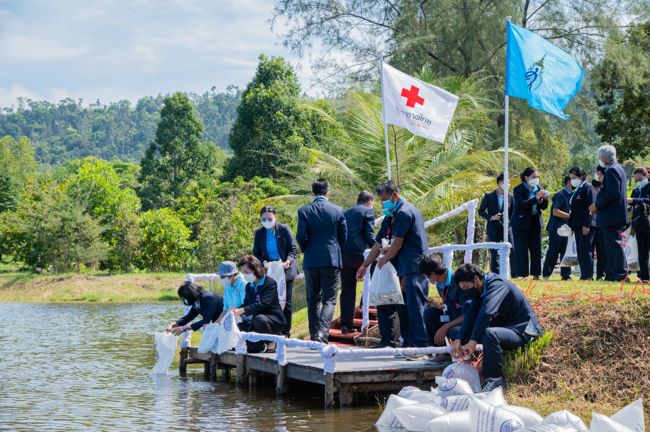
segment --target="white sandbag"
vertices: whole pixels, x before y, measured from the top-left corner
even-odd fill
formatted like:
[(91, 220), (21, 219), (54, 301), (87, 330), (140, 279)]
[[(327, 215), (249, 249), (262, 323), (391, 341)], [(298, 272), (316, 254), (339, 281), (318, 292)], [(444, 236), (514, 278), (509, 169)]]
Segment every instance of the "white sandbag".
[(282, 261), (273, 261), (268, 263), (267, 275), (271, 278), (276, 281), (277, 285), (278, 299), (280, 303), (281, 309), (284, 310), (286, 303), (286, 279), (285, 272)]
[(612, 416), (611, 419), (618, 423), (627, 427), (637, 432), (644, 432), (645, 428), (645, 422), (643, 405), (643, 401), (640, 399), (625, 407)]
[(377, 266), (374, 271), (371, 278), (369, 290), (369, 305), (374, 306), (394, 304), (404, 304), (400, 282), (396, 270), (390, 262), (380, 268)]
[(197, 349), (198, 353), (206, 353), (211, 352), (216, 349), (214, 345), (217, 345), (219, 323), (210, 323), (204, 327), (202, 336)]
[(389, 428), (393, 428), (402, 427), (399, 421), (394, 414), (394, 410), (400, 407), (410, 405), (415, 405), (419, 403), (411, 400), (394, 395), (390, 395), (385, 407), (381, 415), (375, 424), (376, 426), (380, 426)]
[(155, 338), (156, 350), (158, 359), (152, 371), (153, 374), (167, 374), (169, 368), (174, 357), (178, 340), (178, 336), (168, 332), (163, 332), (161, 333), (156, 333)]
[(224, 316), (218, 329), (218, 343), (217, 354), (221, 354), (234, 348), (240, 337), (240, 332), (235, 319), (234, 315), (231, 310)]
[(503, 391), (501, 387), (499, 387), (490, 392), (473, 394), (471, 395), (453, 396), (445, 398), (442, 405), (446, 408), (447, 412), (451, 412), (464, 411), (469, 409), (469, 401), (472, 397), (493, 406), (505, 406), (507, 403), (503, 395)]
[(533, 410), (529, 408), (520, 406), (512, 405), (506, 405), (501, 407), (502, 408), (513, 413), (519, 417), (523, 422), (525, 427), (531, 427), (536, 425), (542, 423), (543, 419), (538, 413)]
[(420, 403), (434, 403), (442, 407), (443, 405), (443, 397), (428, 391), (424, 391), (418, 390), (420, 391), (413, 392), (409, 394), (408, 399), (416, 401)]
[(562, 410), (551, 414), (543, 420), (543, 424), (554, 425), (562, 426), (562, 427), (575, 430), (579, 432), (589, 432), (587, 427), (580, 417), (577, 416), (566, 410)]
[(563, 426), (555, 424), (548, 424), (542, 423), (537, 425), (523, 429), (522, 428), (521, 432), (578, 432), (578, 429), (576, 429), (567, 424)]
[(627, 427), (619, 423), (604, 415), (596, 413), (592, 413), (592, 419), (590, 428), (590, 432), (634, 432), (634, 430)]
[(500, 407), (492, 406), (471, 396), (470, 403), (469, 412), (471, 420), (472, 430), (476, 432), (512, 432), (524, 429), (524, 424), (522, 419), (515, 414)]
[(401, 397), (408, 398), (410, 394), (415, 393), (413, 392), (418, 392), (422, 391), (422, 390), (414, 386), (404, 386), (397, 395)]
[(570, 267), (575, 266), (579, 264), (578, 259), (577, 252), (577, 248), (575, 239), (575, 235), (571, 234), (568, 238), (567, 244), (564, 255), (560, 264), (560, 267)]
[(409, 405), (400, 407), (393, 410), (395, 416), (401, 425), (409, 431), (418, 432), (428, 431), (428, 422), (445, 414), (445, 410), (439, 405), (423, 403), (424, 404)]
[(452, 378), (448, 379), (438, 375), (435, 379), (437, 386), (437, 390), (440, 396), (446, 397), (458, 395), (470, 394), (474, 393), (470, 385), (465, 381), (461, 379), (456, 378)]
[(450, 412), (429, 421), (427, 431), (432, 432), (473, 432), (470, 415), (467, 411), (459, 411), (455, 412)]
[(479, 375), (478, 369), (470, 364), (462, 363), (453, 363), (445, 368), (442, 374), (443, 377), (448, 379), (453, 378), (462, 379), (468, 383), (474, 393), (479, 393), (481, 390), (480, 376)]
[(638, 251), (638, 244), (636, 235), (631, 237), (629, 228), (625, 231), (626, 239), (624, 250), (624, 253), (626, 258), (629, 271), (637, 271), (640, 269)]

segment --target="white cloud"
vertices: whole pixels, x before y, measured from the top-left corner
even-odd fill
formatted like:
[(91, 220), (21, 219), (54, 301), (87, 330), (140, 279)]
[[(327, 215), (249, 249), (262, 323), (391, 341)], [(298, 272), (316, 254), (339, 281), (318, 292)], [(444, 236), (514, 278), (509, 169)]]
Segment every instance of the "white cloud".
[(30, 99), (37, 100), (42, 99), (42, 96), (36, 93), (36, 92), (25, 87), (22, 85), (18, 84), (12, 86), (8, 88), (4, 88), (0, 87), (0, 106), (5, 107), (13, 106), (17, 106), (18, 102), (18, 98), (22, 97)]
[(85, 55), (89, 53), (89, 48), (81, 46), (67, 46), (56, 41), (26, 36), (18, 34), (10, 34), (0, 38), (0, 58), (9, 63), (17, 63), (36, 62), (56, 60), (62, 60)]

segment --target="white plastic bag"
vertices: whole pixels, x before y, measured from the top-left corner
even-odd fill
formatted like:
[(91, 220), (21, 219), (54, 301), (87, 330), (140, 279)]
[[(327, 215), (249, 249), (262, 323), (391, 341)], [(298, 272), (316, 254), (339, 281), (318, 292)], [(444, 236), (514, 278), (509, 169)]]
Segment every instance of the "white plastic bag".
[(596, 413), (593, 413), (591, 423), (590, 432), (635, 432), (634, 429), (631, 429), (623, 425), (604, 415)]
[(178, 336), (173, 335), (172, 333), (164, 332), (160, 333), (156, 333), (155, 336), (156, 350), (158, 359), (152, 371), (153, 374), (167, 374), (169, 368), (174, 357), (178, 340)]
[(443, 398), (440, 396), (430, 391), (425, 391), (419, 390), (410, 393), (407, 397), (407, 399), (415, 401), (419, 403), (434, 403), (442, 407), (443, 405)]
[(277, 282), (277, 287), (278, 297), (282, 310), (284, 310), (286, 303), (286, 281), (285, 272), (282, 261), (273, 261), (268, 263), (268, 268), (267, 275)]
[(437, 376), (435, 379), (436, 384), (438, 385), (437, 390), (440, 396), (446, 397), (460, 395), (473, 394), (471, 386), (465, 381), (461, 379), (453, 378), (448, 379), (440, 376)]
[(399, 421), (394, 414), (394, 410), (400, 407), (410, 405), (415, 405), (419, 402), (414, 401), (394, 395), (390, 395), (385, 407), (381, 415), (377, 421), (375, 425), (389, 428), (393, 428), (402, 427)]
[(372, 276), (369, 289), (369, 305), (374, 306), (394, 304), (404, 304), (400, 282), (396, 270), (390, 262), (380, 268), (376, 267)]
[(637, 400), (622, 409), (610, 417), (595, 413), (592, 416), (592, 420), (590, 432), (643, 432), (645, 429), (645, 421), (642, 400)]
[(560, 267), (570, 267), (575, 266), (579, 264), (577, 254), (577, 248), (575, 239), (575, 235), (571, 234), (568, 238), (567, 244), (564, 255), (560, 264)]
[(465, 411), (469, 409), (469, 400), (473, 397), (486, 403), (493, 406), (503, 406), (508, 405), (504, 397), (502, 388), (499, 387), (490, 392), (484, 393), (478, 393), (474, 395), (451, 396), (444, 399), (443, 405), (449, 413), (450, 412)]
[(442, 374), (443, 377), (448, 379), (453, 378), (458, 378), (467, 382), (470, 386), (473, 392), (477, 393), (481, 392), (480, 376), (477, 368), (469, 364), (463, 363), (453, 363), (445, 368)]
[(415, 392), (421, 392), (422, 390), (417, 387), (413, 386), (404, 386), (397, 395), (401, 397), (407, 398), (412, 394)]
[(531, 427), (542, 423), (543, 419), (538, 413), (531, 409), (526, 407), (511, 405), (506, 405), (501, 407), (501, 408), (513, 413), (519, 417), (523, 422), (525, 427)]
[(627, 240), (624, 249), (624, 253), (626, 258), (629, 271), (637, 271), (640, 269), (638, 251), (638, 244), (636, 236), (630, 236), (630, 230), (625, 231)]
[(445, 414), (428, 422), (428, 432), (473, 432), (470, 416), (467, 411), (459, 411), (455, 412), (450, 412)]
[(218, 343), (217, 354), (221, 354), (234, 348), (240, 337), (240, 332), (235, 319), (234, 314), (230, 310), (223, 318), (219, 327), (218, 325)]
[(429, 421), (430, 421), (445, 414), (445, 410), (438, 405), (423, 403), (422, 404), (410, 405), (399, 407), (392, 411), (401, 425), (409, 431), (420, 432), (427, 431)]
[(566, 224), (561, 225), (557, 230), (557, 234), (560, 236), (565, 237), (569, 237), (573, 235), (573, 230)]
[(506, 410), (502, 407), (491, 406), (473, 397), (470, 397), (470, 403), (469, 412), (473, 431), (478, 432), (512, 432), (524, 429), (524, 422), (515, 414)]
[(568, 424), (561, 425), (541, 423), (532, 427), (528, 427), (521, 432), (579, 432), (579, 430), (572, 427)]
[(197, 349), (198, 353), (206, 353), (211, 352), (216, 350), (216, 346), (218, 338), (219, 324), (217, 323), (210, 323), (204, 327), (202, 336)]
[(560, 426), (566, 429), (573, 430), (580, 432), (588, 432), (588, 429), (583, 421), (577, 416), (566, 410), (553, 413), (548, 416), (543, 420), (543, 424)]

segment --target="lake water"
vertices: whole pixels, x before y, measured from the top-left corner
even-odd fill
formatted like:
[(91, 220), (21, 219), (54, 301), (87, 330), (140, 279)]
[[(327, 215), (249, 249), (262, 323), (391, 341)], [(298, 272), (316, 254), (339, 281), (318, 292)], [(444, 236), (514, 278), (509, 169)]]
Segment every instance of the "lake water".
[(153, 335), (182, 312), (181, 304), (119, 304), (115, 305), (75, 304), (10, 304), (0, 304), (0, 430), (77, 431), (173, 431), (181, 430), (204, 431), (370, 431), (380, 412), (375, 407), (323, 410), (322, 392), (292, 389), (291, 395), (277, 398), (272, 387), (261, 389), (237, 388), (233, 382), (208, 383), (202, 380), (202, 369), (189, 370), (187, 379), (181, 379), (173, 367), (168, 376), (151, 376), (150, 371), (155, 361)]

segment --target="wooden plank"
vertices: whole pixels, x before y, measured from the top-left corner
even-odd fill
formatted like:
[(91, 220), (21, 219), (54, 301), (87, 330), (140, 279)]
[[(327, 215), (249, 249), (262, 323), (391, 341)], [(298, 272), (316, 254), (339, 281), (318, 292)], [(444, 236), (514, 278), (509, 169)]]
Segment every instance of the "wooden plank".
[(326, 409), (334, 406), (335, 396), (334, 375), (330, 373), (325, 374), (324, 397), (324, 405)]
[(246, 381), (246, 360), (245, 356), (237, 356), (236, 361), (237, 359), (236, 366), (237, 374), (236, 383), (239, 385), (243, 385)]
[(255, 356), (247, 355), (246, 358), (246, 365), (248, 370), (251, 371), (252, 370), (275, 375), (277, 372), (277, 364), (274, 359)]
[(342, 385), (339, 389), (339, 407), (348, 407), (353, 405), (353, 397), (354, 393), (353, 389), (348, 386)]
[(277, 367), (276, 384), (276, 392), (279, 396), (286, 393), (286, 365), (281, 367), (278, 363)]

